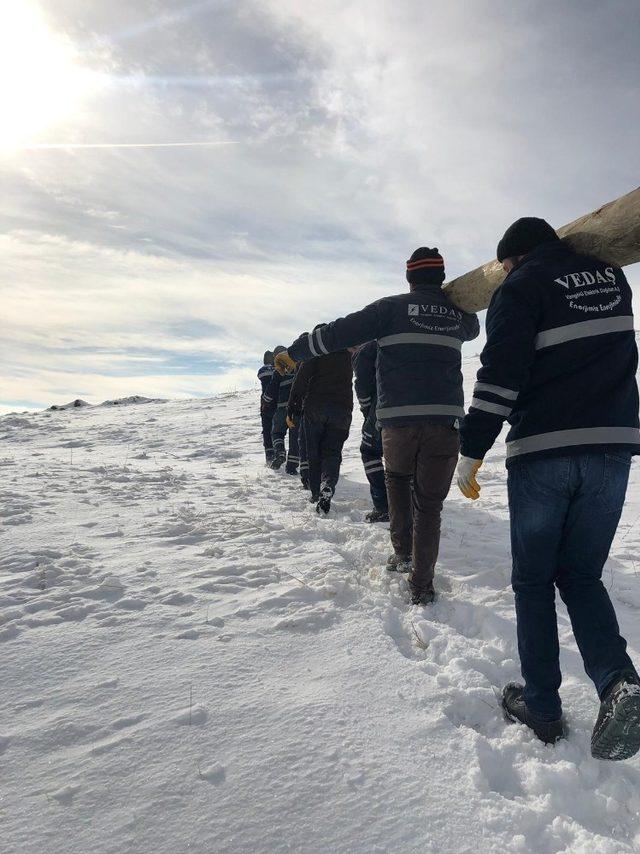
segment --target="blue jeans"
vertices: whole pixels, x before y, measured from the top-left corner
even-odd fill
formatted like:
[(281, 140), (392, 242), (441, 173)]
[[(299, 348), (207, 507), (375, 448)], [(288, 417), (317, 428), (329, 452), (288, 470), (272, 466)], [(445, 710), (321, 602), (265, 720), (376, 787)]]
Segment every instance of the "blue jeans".
[(620, 634), (615, 612), (601, 578), (624, 503), (629, 474), (631, 455), (625, 451), (595, 452), (535, 459), (520, 458), (515, 460), (509, 466), (508, 485), (513, 563), (512, 582), (515, 595), (519, 656), (525, 685), (524, 700), (531, 713), (543, 720), (555, 720), (561, 716), (559, 650), (555, 600), (555, 586), (567, 608), (574, 634), (587, 673), (594, 683), (601, 699), (609, 685), (623, 672), (636, 672), (626, 650), (626, 642)]

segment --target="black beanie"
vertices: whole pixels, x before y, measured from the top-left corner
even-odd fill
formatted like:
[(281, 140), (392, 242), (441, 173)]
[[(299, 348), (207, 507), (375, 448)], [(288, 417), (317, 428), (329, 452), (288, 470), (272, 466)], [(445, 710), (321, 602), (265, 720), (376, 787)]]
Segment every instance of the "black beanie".
[(273, 365), (274, 363), (274, 353), (271, 351), (267, 350), (264, 354), (263, 359), (263, 364), (266, 365)]
[(543, 219), (532, 217), (523, 217), (514, 222), (507, 230), (498, 244), (496, 253), (497, 259), (500, 263), (508, 258), (526, 255), (539, 245), (560, 239), (554, 229)]
[(432, 284), (440, 285), (444, 282), (445, 276), (444, 261), (437, 248), (429, 249), (431, 248), (422, 247), (415, 250), (407, 262), (406, 278), (409, 283), (413, 285)]

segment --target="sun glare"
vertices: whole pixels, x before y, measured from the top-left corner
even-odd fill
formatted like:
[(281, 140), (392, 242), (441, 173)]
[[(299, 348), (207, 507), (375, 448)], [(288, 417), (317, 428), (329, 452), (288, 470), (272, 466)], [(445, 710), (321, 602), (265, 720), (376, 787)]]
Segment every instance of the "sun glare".
[(82, 95), (87, 92), (91, 84), (91, 73), (77, 65), (77, 53), (68, 39), (51, 31), (37, 6), (23, 2), (2, 4), (3, 9), (0, 18), (0, 148), (7, 150), (40, 141), (43, 132), (72, 115)]

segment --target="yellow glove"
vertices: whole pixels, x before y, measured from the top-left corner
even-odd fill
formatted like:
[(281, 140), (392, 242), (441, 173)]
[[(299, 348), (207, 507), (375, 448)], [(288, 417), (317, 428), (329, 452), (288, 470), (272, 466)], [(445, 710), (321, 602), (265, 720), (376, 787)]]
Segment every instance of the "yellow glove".
[(275, 360), (274, 361), (275, 367), (279, 374), (284, 375), (287, 373), (293, 373), (296, 368), (296, 362), (292, 360), (287, 351), (284, 351), (275, 356)]
[(296, 425), (295, 421), (289, 416), (287, 414), (286, 419), (286, 423), (289, 429), (295, 429)]
[(475, 476), (484, 461), (461, 456), (458, 462), (456, 470), (456, 478), (458, 487), (464, 496), (472, 500), (478, 500), (480, 493), (480, 487)]

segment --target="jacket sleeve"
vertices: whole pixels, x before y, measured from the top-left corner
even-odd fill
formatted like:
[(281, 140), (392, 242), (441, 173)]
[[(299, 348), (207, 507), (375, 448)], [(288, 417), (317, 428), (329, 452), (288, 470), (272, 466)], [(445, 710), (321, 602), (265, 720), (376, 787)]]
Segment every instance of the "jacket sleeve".
[(523, 276), (510, 282), (506, 281), (494, 294), (487, 315), (487, 341), (480, 358), (483, 366), (479, 369), (473, 396), (469, 410), (462, 423), (460, 429), (462, 456), (482, 460), (494, 443), (502, 428), (504, 420), (511, 415), (522, 387), (526, 384), (535, 355), (535, 341), (541, 313), (541, 296), (535, 282)]
[(369, 305), (361, 310), (334, 321), (309, 333), (302, 333), (287, 350), (292, 359), (298, 362), (307, 360), (317, 356), (324, 355), (364, 343), (379, 337), (380, 317), (380, 301)]
[(291, 417), (295, 417), (300, 415), (303, 409), (304, 403), (309, 387), (311, 381), (316, 372), (317, 366), (317, 359), (312, 359), (301, 364), (296, 373), (290, 394), (287, 409), (287, 414)]
[(477, 314), (468, 313), (464, 313), (462, 321), (462, 325), (466, 334), (465, 341), (471, 341), (478, 337), (480, 330), (479, 320)]
[(263, 395), (266, 391), (268, 387), (271, 380), (271, 371), (265, 371), (265, 366), (263, 366), (258, 372), (257, 376), (260, 381)]
[(279, 373), (274, 371), (266, 391), (262, 394), (262, 399), (267, 405), (272, 403), (278, 399), (280, 382), (282, 377)]
[(377, 342), (371, 341), (360, 348), (353, 358), (353, 364), (355, 379), (355, 390), (361, 410), (368, 410), (376, 396), (376, 376)]

